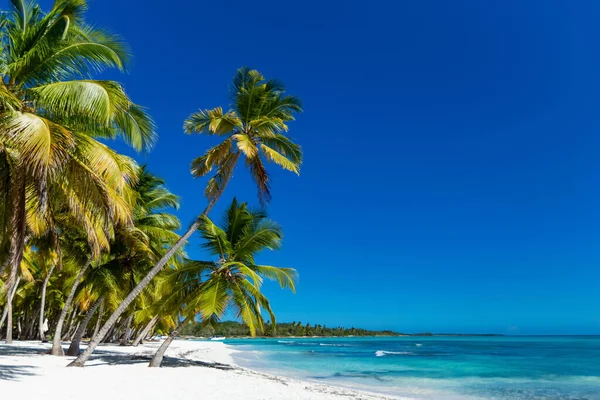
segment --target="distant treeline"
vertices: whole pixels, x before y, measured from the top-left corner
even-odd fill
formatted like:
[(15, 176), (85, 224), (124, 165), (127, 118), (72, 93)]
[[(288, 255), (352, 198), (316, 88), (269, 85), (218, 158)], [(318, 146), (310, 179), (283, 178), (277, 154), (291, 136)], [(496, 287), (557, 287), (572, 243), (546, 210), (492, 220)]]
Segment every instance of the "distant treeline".
[[(297, 337), (302, 336), (342, 337), (343, 336), (500, 336), (494, 334), (472, 335), (423, 333), (409, 334), (396, 332), (389, 330), (376, 331), (359, 328), (329, 327), (325, 325), (311, 325), (310, 323), (294, 322), (288, 323), (277, 323), (275, 332), (270, 324), (265, 324), (265, 332), (260, 336), (269, 337), (276, 336), (280, 337), (291, 336)], [(215, 326), (205, 326), (200, 323), (189, 323), (181, 331), (182, 336), (206, 337), (213, 336), (239, 337), (250, 336), (250, 329), (244, 324), (233, 321), (218, 322)]]
[[(391, 330), (377, 331), (372, 331), (358, 328), (328, 327), (324, 325), (312, 325), (309, 323), (304, 324), (301, 322), (292, 322), (290, 323), (277, 323), (275, 333), (271, 324), (265, 324), (265, 331), (261, 336), (271, 337), (272, 336), (377, 336), (375, 335), (387, 336), (402, 335)], [(250, 336), (250, 331), (246, 325), (235, 321), (218, 322), (215, 327), (209, 326), (204, 326), (200, 323), (190, 323), (181, 331), (181, 335), (186, 336), (201, 336), (205, 337), (214, 335), (231, 337), (240, 336)]]

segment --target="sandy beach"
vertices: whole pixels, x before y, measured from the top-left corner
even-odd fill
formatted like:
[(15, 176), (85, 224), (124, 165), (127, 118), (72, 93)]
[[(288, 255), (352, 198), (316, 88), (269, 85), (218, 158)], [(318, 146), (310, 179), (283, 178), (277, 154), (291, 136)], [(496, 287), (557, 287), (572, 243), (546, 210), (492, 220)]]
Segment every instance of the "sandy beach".
[(175, 341), (169, 349), (162, 368), (148, 368), (147, 363), (159, 344), (149, 343), (135, 347), (121, 347), (117, 345), (100, 346), (85, 368), (64, 368), (73, 357), (61, 358), (47, 355), (50, 345), (37, 342), (19, 342), (11, 346), (0, 344), (0, 391), (8, 398), (39, 399), (82, 399), (90, 400), (121, 399), (190, 399), (207, 398), (213, 400), (227, 399), (264, 400), (270, 399), (325, 400), (356, 399), (370, 400), (401, 399), (400, 397), (386, 397), (337, 387), (270, 375), (245, 369), (235, 365), (231, 355), (234, 350), (220, 342)]

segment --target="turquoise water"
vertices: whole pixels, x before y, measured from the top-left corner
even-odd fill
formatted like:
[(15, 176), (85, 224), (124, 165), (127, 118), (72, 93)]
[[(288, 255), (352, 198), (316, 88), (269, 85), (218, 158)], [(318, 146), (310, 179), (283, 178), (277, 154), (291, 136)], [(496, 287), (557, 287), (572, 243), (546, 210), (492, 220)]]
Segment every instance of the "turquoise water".
[(418, 399), (499, 399), (524, 400), (539, 399), (600, 400), (600, 336), (572, 337), (411, 337), (389, 338), (324, 338), (255, 339), (225, 340), (226, 344), (235, 346), (234, 360), (242, 366), (271, 373)]

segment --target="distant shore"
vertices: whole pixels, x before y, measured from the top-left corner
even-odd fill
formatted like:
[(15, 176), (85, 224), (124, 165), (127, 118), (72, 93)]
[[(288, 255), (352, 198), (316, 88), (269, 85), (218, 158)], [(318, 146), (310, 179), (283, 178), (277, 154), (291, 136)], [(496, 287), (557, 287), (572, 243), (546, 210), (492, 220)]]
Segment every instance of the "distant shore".
[(147, 363), (160, 344), (156, 342), (147, 343), (138, 347), (123, 347), (116, 345), (106, 345), (99, 347), (97, 353), (84, 368), (65, 368), (72, 357), (55, 357), (46, 354), (51, 345), (37, 342), (17, 342), (12, 346), (0, 345), (0, 385), (5, 398), (74, 400), (84, 398), (88, 400), (102, 400), (161, 399), (196, 400), (201, 397), (216, 400), (242, 399), (247, 400), (283, 399), (306, 400), (331, 400), (360, 399), (364, 400), (409, 399), (405, 397), (385, 396), (261, 373), (240, 367), (235, 364), (231, 355), (235, 350), (219, 341), (189, 341), (183, 340), (174, 342), (169, 349), (162, 369), (147, 368)]
[[(367, 338), (379, 337), (383, 338), (390, 337), (502, 337), (507, 336), (502, 334), (463, 334), (441, 333), (440, 334), (434, 333), (418, 333), (416, 334), (403, 334), (381, 335), (347, 335), (339, 336), (333, 335), (321, 336), (317, 335), (305, 336), (298, 335), (288, 336), (289, 335), (281, 336), (258, 336), (240, 335), (222, 336), (231, 339), (287, 339), (285, 338), (294, 339), (308, 339), (313, 338), (317, 339), (336, 338), (358, 338), (362, 337)], [(187, 335), (179, 337), (185, 340), (189, 339), (204, 340), (209, 340), (210, 336), (194, 336)]]

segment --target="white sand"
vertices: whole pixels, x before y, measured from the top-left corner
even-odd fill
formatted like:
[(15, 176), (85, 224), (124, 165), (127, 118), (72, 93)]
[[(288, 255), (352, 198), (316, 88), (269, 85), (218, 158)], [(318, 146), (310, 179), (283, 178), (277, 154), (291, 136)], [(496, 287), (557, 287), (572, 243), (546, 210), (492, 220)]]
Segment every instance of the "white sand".
[(11, 346), (0, 344), (0, 391), (2, 398), (39, 399), (131, 400), (140, 399), (191, 399), (230, 400), (234, 399), (253, 400), (281, 400), (285, 399), (302, 400), (334, 400), (351, 399), (378, 400), (391, 398), (320, 384), (306, 382), (255, 372), (235, 366), (231, 356), (232, 349), (221, 342), (175, 341), (167, 352), (168, 362), (164, 368), (147, 368), (148, 359), (158, 347), (157, 343), (144, 344), (138, 347), (100, 346), (85, 368), (64, 368), (73, 357), (56, 357), (45, 354), (51, 346), (37, 342), (16, 342)]

